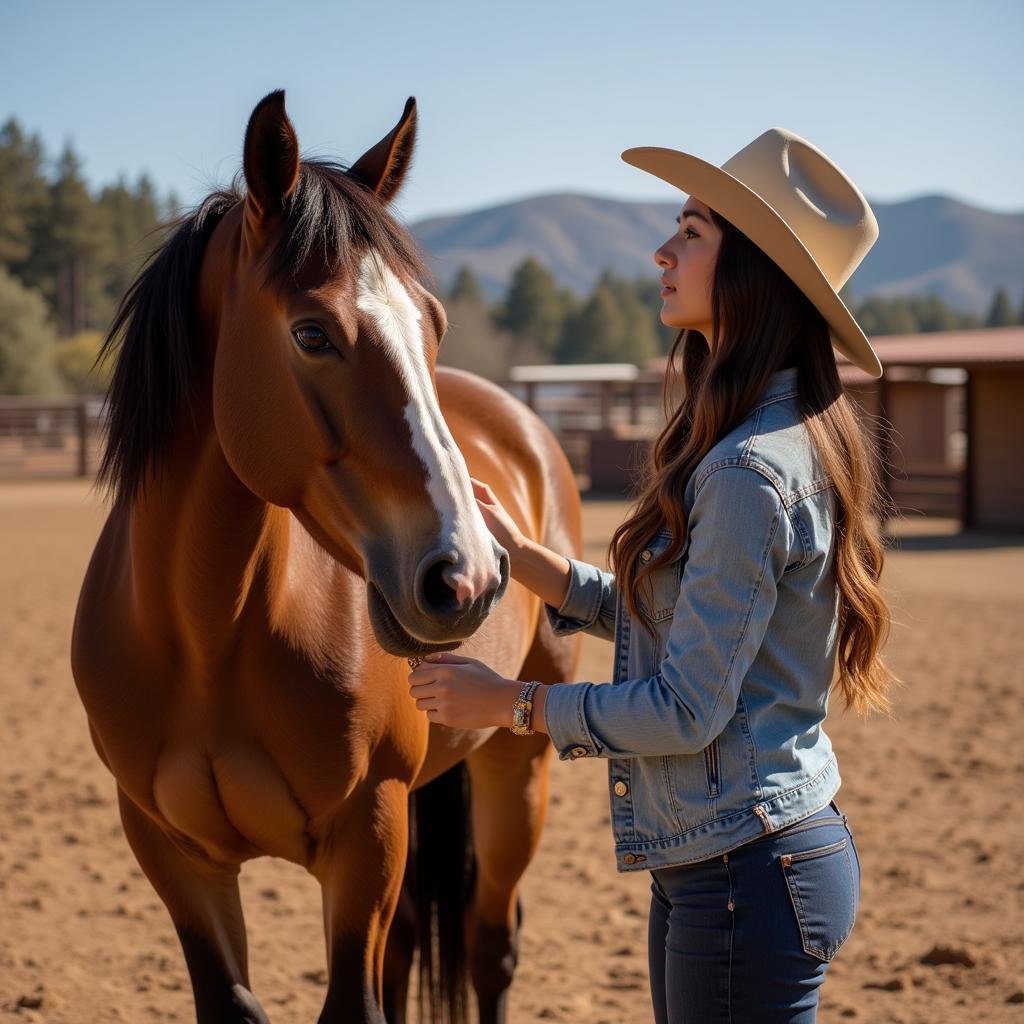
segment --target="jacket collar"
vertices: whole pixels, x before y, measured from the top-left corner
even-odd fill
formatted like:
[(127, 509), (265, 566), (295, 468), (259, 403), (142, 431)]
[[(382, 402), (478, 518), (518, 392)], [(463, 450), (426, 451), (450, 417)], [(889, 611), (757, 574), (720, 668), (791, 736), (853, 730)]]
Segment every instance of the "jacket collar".
[(798, 367), (788, 367), (772, 373), (757, 405), (763, 405), (783, 398), (795, 396), (798, 392)]

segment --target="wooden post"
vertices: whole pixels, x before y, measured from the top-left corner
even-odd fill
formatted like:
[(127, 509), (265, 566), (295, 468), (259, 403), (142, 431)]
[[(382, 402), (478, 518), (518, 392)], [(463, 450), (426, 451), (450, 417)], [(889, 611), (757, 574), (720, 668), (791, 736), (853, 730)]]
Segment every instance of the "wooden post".
[(612, 413), (612, 382), (607, 380), (600, 381), (600, 421), (602, 430), (609, 431), (611, 427)]
[[(884, 497), (884, 506), (887, 510), (892, 503), (893, 496), (891, 484), (890, 465), (892, 453), (890, 439), (891, 425), (886, 416), (888, 404), (888, 389), (886, 379), (884, 375), (877, 380), (877, 390), (879, 426), (878, 444), (879, 462), (879, 481)], [(884, 529), (888, 516), (883, 516), (880, 526)]]
[(977, 443), (975, 426), (976, 392), (977, 384), (975, 375), (969, 368), (966, 372), (965, 393), (964, 426), (966, 437), (965, 465), (962, 476), (961, 529), (965, 530), (974, 526), (976, 511), (975, 507)]
[(536, 412), (536, 384), (532, 381), (527, 381), (525, 384), (525, 402), (532, 411)]

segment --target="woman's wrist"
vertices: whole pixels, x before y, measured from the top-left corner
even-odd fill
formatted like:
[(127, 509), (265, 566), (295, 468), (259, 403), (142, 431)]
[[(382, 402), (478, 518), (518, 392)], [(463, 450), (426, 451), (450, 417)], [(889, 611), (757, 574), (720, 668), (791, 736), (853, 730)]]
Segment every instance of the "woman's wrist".
[(537, 595), (546, 603), (557, 609), (563, 604), (568, 590), (571, 571), (568, 559), (552, 551), (541, 544), (524, 536), (510, 553), (510, 576)]
[(531, 727), (535, 732), (539, 732), (547, 735), (546, 721), (544, 711), (547, 692), (550, 688), (549, 684), (542, 684), (534, 691), (532, 699)]

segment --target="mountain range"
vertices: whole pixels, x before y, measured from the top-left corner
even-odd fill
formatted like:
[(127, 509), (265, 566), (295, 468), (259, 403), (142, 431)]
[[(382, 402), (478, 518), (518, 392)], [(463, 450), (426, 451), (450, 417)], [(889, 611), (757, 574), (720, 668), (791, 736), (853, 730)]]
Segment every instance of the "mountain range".
[[(561, 285), (582, 296), (588, 293), (605, 268), (628, 278), (657, 274), (650, 254), (675, 228), (674, 219), (683, 203), (626, 201), (579, 194), (550, 194), (453, 215), (428, 218), (413, 224), (411, 229), (425, 251), (438, 283), (448, 288), (461, 266), (469, 265), (491, 301), (502, 297), (515, 266), (531, 255), (548, 268)], [(998, 286), (1006, 289), (1016, 309), (1024, 289), (1024, 213), (996, 213), (938, 194), (896, 202), (870, 202), (880, 226), (880, 237), (848, 284), (852, 298), (937, 295), (958, 311), (984, 315)]]

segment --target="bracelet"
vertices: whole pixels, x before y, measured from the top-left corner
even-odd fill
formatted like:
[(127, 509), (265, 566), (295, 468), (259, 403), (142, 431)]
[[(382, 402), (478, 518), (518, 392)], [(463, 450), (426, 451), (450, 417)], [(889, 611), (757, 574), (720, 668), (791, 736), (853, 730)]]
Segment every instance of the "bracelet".
[(510, 728), (512, 733), (520, 736), (531, 735), (534, 731), (531, 726), (532, 708), (532, 696), (537, 687), (541, 685), (540, 681), (525, 682), (513, 706), (513, 723)]

